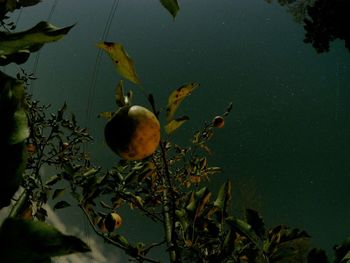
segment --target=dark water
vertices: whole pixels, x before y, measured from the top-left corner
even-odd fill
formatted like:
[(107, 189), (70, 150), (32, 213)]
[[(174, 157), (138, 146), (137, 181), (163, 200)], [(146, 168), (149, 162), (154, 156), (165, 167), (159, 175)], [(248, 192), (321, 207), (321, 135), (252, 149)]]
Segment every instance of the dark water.
[[(312, 45), (303, 43), (305, 31), (302, 24), (296, 22), (291, 14), (277, 3), (269, 4), (262, 0), (225, 0), (219, 1), (201, 0), (181, 1), (181, 11), (174, 22), (158, 1), (121, 0), (106, 40), (123, 43), (135, 62), (137, 71), (145, 88), (153, 93), (158, 104), (164, 105), (170, 91), (189, 81), (197, 81), (202, 85), (183, 105), (182, 110), (192, 118), (190, 122), (178, 135), (182, 141), (205, 121), (224, 111), (229, 102), (233, 101), (233, 110), (226, 122), (225, 128), (217, 132), (212, 144), (213, 155), (212, 162), (224, 168), (224, 174), (212, 178), (210, 184), (214, 189), (229, 177), (233, 183), (235, 210), (247, 207), (258, 208), (268, 227), (282, 223), (305, 230), (312, 236), (314, 245), (331, 252), (331, 247), (350, 235), (349, 217), (350, 187), (350, 54), (341, 40), (333, 41), (329, 52), (318, 54)], [(101, 134), (104, 122), (96, 117), (100, 111), (114, 110), (113, 94), (115, 85), (119, 79), (109, 59), (103, 54), (97, 73), (96, 86), (92, 85), (97, 49), (95, 45), (100, 41), (113, 1), (62, 0), (58, 1), (46, 1), (34, 7), (23, 10), (18, 23), (19, 28), (26, 28), (41, 20), (46, 20), (52, 9), (51, 23), (60, 26), (78, 23), (64, 40), (45, 46), (40, 53), (36, 71), (39, 78), (33, 85), (34, 97), (57, 108), (66, 100), (70, 111), (75, 112), (78, 118), (87, 124), (95, 139), (91, 151), (96, 161), (107, 167), (113, 166), (114, 157), (104, 144)], [(125, 232), (138, 237), (141, 221), (131, 216), (125, 222)], [(151, 240), (155, 226), (141, 227), (144, 238)], [(136, 101), (141, 104), (146, 103), (141, 93), (132, 84), (126, 84), (136, 92)], [(124, 257), (108, 247), (106, 257)], [(81, 220), (61, 213), (67, 224)], [(33, 69), (34, 57), (26, 65), (29, 71)], [(88, 106), (89, 94), (93, 94), (92, 100)]]

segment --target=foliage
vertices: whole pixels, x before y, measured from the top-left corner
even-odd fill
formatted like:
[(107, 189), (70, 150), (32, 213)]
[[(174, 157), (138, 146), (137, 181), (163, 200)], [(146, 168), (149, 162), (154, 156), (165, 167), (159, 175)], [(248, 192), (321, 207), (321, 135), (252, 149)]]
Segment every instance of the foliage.
[(86, 244), (76, 237), (62, 234), (55, 228), (45, 223), (38, 221), (25, 220), (8, 217), (3, 223), (0, 229), (0, 250), (1, 260), (4, 262), (15, 262), (38, 263), (51, 262), (49, 258), (53, 257), (65, 255), (77, 252), (88, 252), (90, 250)]
[[(153, 257), (151, 251), (164, 246), (171, 262), (211, 262), (242, 263), (286, 263), (290, 262), (321, 263), (329, 262), (325, 252), (311, 247), (309, 235), (304, 231), (281, 225), (268, 229), (258, 212), (250, 209), (246, 210), (245, 218), (237, 218), (231, 211), (232, 184), (227, 180), (215, 194), (206, 185), (212, 176), (222, 172), (221, 167), (209, 165), (210, 141), (220, 126), (211, 121), (205, 122), (201, 128), (194, 132), (187, 145), (183, 146), (175, 143), (173, 135), (189, 120), (188, 116), (174, 117), (180, 105), (200, 84), (189, 82), (175, 89), (169, 94), (167, 105), (157, 110), (153, 96), (144, 90), (153, 112), (160, 119), (160, 114), (165, 114), (164, 128), (166, 133), (155, 152), (151, 156), (139, 161), (120, 160), (110, 169), (104, 169), (91, 163), (84, 145), (92, 140), (86, 129), (80, 127), (73, 114), (68, 116), (66, 103), (55, 113), (49, 113), (49, 106), (42, 105), (25, 92), (25, 85), (33, 76), (24, 72), (17, 75), (17, 79), (1, 74), (0, 121), (5, 124), (1, 129), (0, 143), (9, 154), (2, 159), (2, 185), (6, 185), (1, 196), (2, 207), (8, 204), (18, 186), (22, 185), (21, 195), (12, 207), (9, 217), (4, 221), (0, 229), (0, 256), (7, 262), (50, 262), (52, 257), (77, 252), (86, 252), (90, 249), (78, 238), (64, 235), (45, 223), (47, 215), (44, 205), (51, 201), (55, 210), (75, 205), (80, 208), (89, 221), (94, 231), (105, 241), (121, 249), (133, 259), (139, 262), (161, 262)], [(122, 218), (118, 213), (122, 206), (137, 210), (164, 229), (164, 235), (155, 243), (147, 244), (141, 240), (134, 242), (117, 231), (121, 226)], [(3, 32), (5, 39), (0, 41), (1, 51), (6, 62), (18, 62), (16, 55), (25, 49), (30, 53), (53, 38), (46, 38), (47, 25), (41, 26), (33, 39), (33, 29), (19, 33)], [(103, 42), (98, 45), (108, 52), (122, 78), (127, 79), (136, 84), (140, 83), (132, 61), (121, 44)], [(132, 104), (132, 92), (124, 93), (123, 81), (119, 81), (115, 94), (117, 108)], [(349, 262), (350, 240), (345, 240), (343, 244), (334, 247), (335, 253), (334, 263)], [(4, 14), (21, 5), (29, 5), (37, 1), (8, 1)], [(175, 18), (178, 9), (177, 1), (160, 1)], [(223, 113), (214, 118), (223, 121), (232, 110), (232, 102)], [(66, 200), (68, 191), (74, 198), (75, 204)], [(45, 40), (31, 46), (38, 36)], [(115, 112), (100, 114), (111, 118)], [(63, 32), (59, 30), (52, 34), (61, 37)], [(43, 169), (49, 171), (50, 176), (42, 173)], [(15, 36), (21, 40), (11, 42)], [(66, 34), (71, 27), (63, 29)]]
[[(335, 0), (331, 1), (325, 0), (277, 0), (282, 6), (286, 6), (288, 10), (293, 16), (297, 22), (303, 24), (305, 32), (304, 42), (312, 44), (312, 45), (318, 53), (328, 52), (330, 48), (330, 43), (337, 39), (345, 41), (345, 46), (350, 52), (350, 33), (348, 25), (350, 24), (348, 13), (350, 6), (350, 2), (346, 0)], [(270, 3), (274, 0), (265, 0)]]
[(2, 124), (0, 132), (0, 145), (6, 154), (1, 158), (2, 178), (4, 181), (0, 187), (0, 208), (2, 208), (9, 205), (12, 197), (17, 190), (19, 186), (24, 169), (26, 165), (26, 156), (25, 141), (29, 134), (26, 112), (25, 113), (24, 88), (23, 83), (0, 72), (0, 121)]
[(122, 45), (118, 43), (104, 42), (100, 42), (97, 46), (107, 52), (111, 58), (113, 62), (116, 67), (117, 71), (127, 79), (132, 82), (136, 84), (140, 82), (136, 73), (133, 62), (129, 55), (127, 53)]
[(58, 28), (46, 22), (41, 22), (37, 24), (37, 25), (30, 29), (22, 32), (13, 33), (5, 32), (0, 32), (1, 39), (0, 46), (0, 65), (6, 65), (12, 62), (19, 64), (24, 63), (28, 59), (31, 52), (37, 51), (46, 43), (56, 41), (60, 39), (69, 32), (69, 30), (74, 26), (70, 26), (62, 28)]
[[(12, 12), (23, 7), (26, 7), (35, 5), (41, 1), (42, 0), (2, 0), (0, 3), (0, 17), (1, 25), (3, 26), (7, 24), (3, 22), (3, 20), (10, 18), (5, 15), (9, 12)], [(10, 23), (11, 29), (15, 29), (15, 25), (16, 26), (14, 23)]]
[[(65, 159), (62, 172), (52, 177), (47, 184), (52, 189), (56, 189), (52, 196), (53, 200), (64, 191), (54, 187), (58, 182), (64, 180), (68, 181), (73, 194), (77, 201), (79, 206), (88, 218), (94, 230), (106, 241), (122, 249), (133, 258), (140, 262), (161, 262), (148, 256), (150, 251), (164, 243), (162, 239), (158, 243), (146, 245), (142, 240), (133, 244), (113, 227), (101, 228), (101, 221), (108, 221), (109, 217), (123, 206), (127, 205), (132, 209), (137, 209), (151, 220), (165, 225), (166, 219), (165, 206), (169, 209), (169, 215), (172, 219), (170, 227), (172, 242), (168, 249), (176, 252), (176, 262), (210, 262), (217, 260), (224, 262), (327, 262), (327, 258), (323, 250), (311, 249), (309, 242), (310, 237), (306, 232), (280, 225), (267, 230), (262, 218), (255, 210), (246, 209), (246, 218), (242, 219), (237, 218), (230, 213), (231, 191), (232, 186), (230, 181), (225, 182), (215, 196), (204, 184), (211, 175), (220, 172), (221, 168), (209, 166), (205, 155), (209, 152), (208, 143), (214, 133), (214, 127), (207, 123), (203, 128), (195, 133), (191, 141), (191, 146), (184, 148), (169, 141), (163, 142), (164, 152), (160, 149), (153, 157), (142, 161), (127, 161), (121, 160), (111, 169), (104, 172), (98, 167), (93, 167), (87, 162), (80, 165)], [(343, 262), (349, 249), (347, 241), (343, 245), (336, 247), (338, 262)], [(167, 156), (167, 168), (164, 167), (163, 154)], [(171, 174), (170, 183), (166, 177), (166, 170)], [(167, 196), (163, 195), (168, 192)]]
[(184, 99), (192, 93), (192, 91), (196, 89), (200, 85), (197, 83), (189, 83), (187, 84), (182, 86), (176, 89), (169, 95), (167, 108), (166, 109), (166, 113), (167, 123), (168, 123), (173, 120), (173, 116), (180, 104)]
[[(1, 169), (0, 208), (8, 206), (20, 185), (24, 188), (19, 198), (12, 207), (11, 211), (0, 227), (0, 250), (1, 262), (17, 262), (38, 263), (51, 262), (51, 257), (59, 256), (77, 252), (86, 252), (90, 251), (87, 245), (77, 237), (62, 234), (55, 228), (43, 222), (33, 220), (33, 215), (39, 220), (44, 221), (47, 213), (41, 206), (47, 202), (46, 194), (49, 187), (43, 183), (40, 171), (43, 164), (58, 165), (64, 164), (60, 158), (75, 156), (74, 148), (68, 145), (75, 142), (74, 134), (80, 135), (79, 131), (74, 130), (76, 126), (70, 122), (66, 122), (62, 119), (63, 109), (59, 112), (57, 117), (52, 114), (50, 119), (45, 119), (45, 115), (37, 105), (26, 93), (25, 86), (29, 80), (36, 78), (31, 74), (27, 74), (23, 71), (17, 74), (17, 79), (0, 72), (0, 120), (1, 124), (0, 135), (0, 145), (3, 152), (0, 162)], [(8, 18), (5, 14), (23, 6), (30, 6), (40, 2), (33, 0), (8, 0), (0, 2), (0, 13), (1, 25), (6, 31), (0, 31), (0, 65), (6, 65), (13, 62), (18, 64), (26, 61), (31, 53), (38, 50), (46, 43), (59, 40), (70, 30), (71, 26), (60, 29), (45, 22), (41, 22), (31, 29), (21, 32), (10, 32), (16, 28), (14, 24), (3, 22)], [(67, 154), (55, 150), (53, 146), (54, 141), (62, 142), (61, 146), (66, 144), (62, 140), (62, 134), (58, 133), (58, 126), (73, 129), (73, 136), (66, 138), (69, 142), (66, 150)], [(41, 132), (48, 126), (51, 130), (47, 137)]]
[(160, 0), (161, 4), (164, 6), (173, 17), (175, 19), (176, 16), (179, 10), (179, 5), (177, 0)]
[(336, 0), (332, 1), (322, 0), (317, 0), (314, 4), (307, 9), (309, 17), (304, 20), (304, 28), (306, 31), (304, 42), (311, 43), (318, 53), (326, 52), (329, 51), (330, 42), (334, 41), (335, 39), (339, 39), (345, 41), (345, 46), (350, 52), (350, 31), (348, 26), (350, 22), (348, 12), (350, 5), (349, 1), (345, 0)]
[[(67, 105), (65, 104), (55, 113), (47, 114), (48, 106), (42, 105), (37, 101), (32, 100), (28, 97), (28, 114), (30, 122), (31, 136), (27, 139), (28, 155), (28, 163), (24, 179), (23, 187), (30, 193), (30, 200), (35, 209), (33, 216), (42, 221), (46, 216), (46, 212), (42, 206), (47, 202), (50, 192), (54, 191), (52, 196), (53, 200), (63, 194), (62, 188), (53, 188), (53, 186), (63, 178), (69, 179), (74, 170), (84, 166), (87, 172), (89, 168), (89, 158), (82, 148), (82, 144), (92, 139), (86, 129), (78, 127), (74, 114), (67, 117), (65, 112)], [(41, 173), (42, 169), (48, 166), (54, 167), (56, 174), (48, 178), (42, 178)], [(59, 202), (54, 205), (54, 209), (59, 209), (69, 206), (64, 202)]]

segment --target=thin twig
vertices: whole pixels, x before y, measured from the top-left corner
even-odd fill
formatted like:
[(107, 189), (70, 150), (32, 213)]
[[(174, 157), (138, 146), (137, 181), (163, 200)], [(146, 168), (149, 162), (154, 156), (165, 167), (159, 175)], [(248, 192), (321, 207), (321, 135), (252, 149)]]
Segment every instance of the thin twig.
[(128, 199), (128, 196), (124, 194), (122, 193), (124, 192), (119, 192), (120, 196), (126, 200), (127, 198), (128, 200), (128, 201), (134, 205), (143, 212), (145, 213), (145, 215), (149, 217), (152, 221), (156, 222), (158, 221), (164, 223), (164, 220), (155, 214), (151, 212), (135, 201), (131, 199)]
[[(124, 246), (112, 239), (107, 236), (99, 231), (96, 227), (91, 218), (88, 212), (82, 205), (79, 205), (79, 206), (82, 210), (87, 218), (95, 233), (109, 243), (127, 252), (128, 249), (129, 248)], [(155, 260), (145, 256), (139, 254), (135, 257), (134, 255), (132, 256), (142, 262), (160, 263), (160, 261)]]

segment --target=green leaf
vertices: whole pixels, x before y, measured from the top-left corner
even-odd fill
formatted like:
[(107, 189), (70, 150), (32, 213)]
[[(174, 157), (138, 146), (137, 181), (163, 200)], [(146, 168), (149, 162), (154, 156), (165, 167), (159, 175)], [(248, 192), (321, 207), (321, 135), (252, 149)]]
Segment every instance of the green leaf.
[(225, 236), (223, 246), (223, 253), (228, 254), (226, 255), (232, 254), (232, 251), (234, 251), (235, 244), (234, 242), (236, 238), (236, 232), (231, 229), (229, 229)]
[(70, 30), (74, 25), (62, 28), (56, 27), (46, 22), (39, 22), (37, 25), (30, 29), (25, 31), (16, 33), (2, 32), (0, 34), (1, 39), (0, 44), (0, 65), (6, 65), (12, 62), (19, 64), (24, 63), (28, 59), (31, 52), (37, 51), (46, 43), (53, 42), (58, 40), (64, 37)]
[(269, 240), (275, 243), (282, 243), (291, 241), (302, 238), (310, 238), (310, 237), (305, 231), (297, 229), (298, 228), (292, 229), (291, 229), (284, 225), (279, 225), (269, 231), (268, 236), (269, 234)]
[(107, 52), (110, 57), (112, 60), (114, 65), (115, 65), (118, 72), (121, 76), (136, 84), (139, 84), (140, 82), (135, 69), (134, 64), (131, 58), (127, 53), (122, 45), (123, 44), (118, 43), (106, 42), (101, 42), (96, 46)]
[(189, 83), (180, 87), (173, 91), (171, 93), (168, 98), (168, 102), (166, 111), (167, 117), (167, 122), (169, 123), (172, 119), (174, 114), (181, 103), (185, 98), (191, 94), (193, 90), (200, 86), (199, 85), (198, 83), (192, 82), (194, 83)]
[(250, 225), (246, 222), (240, 219), (231, 216), (226, 218), (226, 221), (231, 228), (233, 230), (238, 232), (242, 235), (248, 238), (255, 246), (260, 247), (259, 240), (258, 236), (256, 234), (253, 229), (251, 225)]
[(41, 2), (43, 0), (17, 0), (18, 5), (21, 7), (23, 6), (24, 7), (32, 6), (37, 4)]
[(264, 243), (264, 250), (265, 252), (273, 262), (277, 262), (282, 259), (289, 260), (292, 262), (297, 262), (296, 258), (300, 257), (300, 254), (306, 254), (309, 247), (309, 240), (310, 236), (304, 231), (297, 229), (291, 229), (284, 225), (280, 225), (268, 231), (268, 239)]
[(9, 205), (12, 197), (17, 190), (21, 181), (22, 175), (26, 166), (27, 157), (26, 152), (25, 140), (29, 135), (29, 131), (25, 109), (24, 92), (24, 87), (23, 83), (1, 72), (0, 73), (0, 121), (1, 125), (0, 134), (0, 147), (4, 153), (0, 161), (2, 180), (0, 186), (0, 208)]
[(128, 241), (124, 236), (118, 234), (114, 234), (110, 236), (111, 239), (116, 242), (121, 246), (124, 248), (126, 248), (130, 247), (130, 245)]
[(0, 3), (1, 3), (0, 12), (0, 20), (4, 20), (6, 17), (6, 13), (16, 11), (14, 10), (19, 9), (23, 7), (35, 5), (41, 1), (42, 0), (1, 0)]
[(13, 127), (14, 129), (12, 134), (10, 138), (9, 139), (10, 144), (14, 144), (22, 142), (27, 138), (29, 137), (29, 130), (27, 117), (26, 112), (23, 108), (21, 108), (16, 111), (13, 116)]
[(2, 126), (0, 133), (0, 142), (11, 144), (16, 144), (24, 141), (29, 135), (29, 130), (27, 118), (25, 108), (25, 98), (24, 83), (13, 78), (1, 72), (0, 73), (0, 119)]
[(214, 174), (223, 172), (223, 169), (220, 167), (207, 167), (207, 173), (210, 174)]
[(195, 218), (197, 218), (201, 216), (206, 206), (209, 202), (212, 194), (207, 188), (205, 188), (205, 192), (202, 194), (200, 196), (197, 202), (197, 206), (195, 216)]
[(350, 238), (347, 238), (347, 239), (343, 241), (341, 245), (338, 245), (334, 246), (334, 248), (335, 258), (334, 263), (349, 263), (350, 261)]
[(2, 6), (0, 7), (4, 9), (5, 10), (1, 10), (1, 15), (4, 14), (6, 14), (8, 12), (12, 12), (16, 10), (16, 9), (20, 9), (22, 7), (26, 7), (35, 5), (41, 1), (42, 0), (3, 0), (2, 2), (1, 0)]
[(64, 201), (60, 201), (56, 203), (53, 208), (54, 210), (61, 209), (71, 206), (68, 202)]
[(172, 133), (180, 127), (186, 122), (190, 119), (189, 118), (188, 116), (183, 116), (172, 120), (168, 123), (165, 126), (165, 130), (167, 134), (171, 134)]
[(175, 213), (176, 216), (180, 225), (181, 225), (182, 232), (186, 233), (187, 230), (190, 224), (188, 219), (188, 215), (185, 209), (180, 209), (182, 210), (176, 210)]
[(195, 193), (193, 192), (191, 192), (188, 202), (186, 206), (186, 210), (190, 212), (194, 212), (196, 208), (196, 202)]
[(177, 0), (160, 0), (161, 4), (166, 8), (173, 17), (175, 19), (176, 16), (179, 10), (179, 5)]
[(26, 147), (24, 142), (13, 145), (4, 145), (0, 144), (1, 149), (5, 154), (1, 157), (0, 162), (1, 171), (0, 198), (0, 208), (10, 205), (11, 199), (18, 189), (22, 179), (22, 175), (25, 169), (27, 160)]
[(232, 186), (231, 185), (231, 181), (228, 180), (221, 186), (216, 199), (214, 202), (214, 206), (218, 207), (223, 213), (227, 215), (228, 214), (227, 209), (229, 201), (230, 203), (231, 197), (231, 190)]
[(21, 7), (26, 7), (35, 5), (41, 2), (43, 0), (17, 0), (18, 5)]
[(81, 175), (84, 177), (89, 177), (94, 176), (98, 171), (99, 173), (99, 169), (97, 169), (93, 167), (90, 168)]
[(264, 239), (266, 236), (266, 231), (264, 222), (261, 216), (254, 210), (250, 209), (246, 209), (246, 219), (248, 224), (250, 224), (255, 232), (259, 237), (259, 238)]
[(186, 210), (193, 213), (194, 211), (194, 218), (196, 218), (200, 217), (204, 210), (206, 206), (209, 202), (211, 197), (211, 193), (208, 189), (207, 187), (204, 187), (199, 190), (195, 192), (192, 192), (190, 196), (186, 206)]
[(6, 218), (0, 229), (0, 248), (1, 262), (24, 262), (28, 263), (49, 262), (51, 257), (60, 256), (78, 252), (89, 252), (90, 248), (82, 241), (78, 238), (73, 236), (63, 234), (54, 227), (43, 222), (10, 218)]
[(62, 179), (61, 176), (57, 175), (53, 175), (55, 176), (52, 176), (47, 180), (45, 184), (48, 186), (51, 186), (55, 184)]
[(202, 188), (195, 192), (195, 197), (198, 199), (204, 198), (202, 197), (205, 196), (209, 191), (207, 187), (202, 187)]

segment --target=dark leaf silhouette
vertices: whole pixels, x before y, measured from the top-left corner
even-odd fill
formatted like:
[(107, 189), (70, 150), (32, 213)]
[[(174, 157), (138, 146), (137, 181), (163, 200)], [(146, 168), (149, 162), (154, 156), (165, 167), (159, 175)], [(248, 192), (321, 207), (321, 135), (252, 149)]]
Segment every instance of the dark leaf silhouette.
[(43, 222), (38, 221), (24, 220), (12, 218), (7, 218), (3, 223), (0, 229), (0, 252), (1, 262), (24, 262), (28, 263), (49, 262), (51, 257), (60, 256), (78, 252), (87, 252), (91, 250), (85, 243), (78, 238), (73, 236), (65, 235), (60, 232), (54, 227)]
[(174, 20), (179, 10), (179, 5), (177, 0), (160, 0), (161, 4), (168, 10), (168, 12), (173, 16)]
[(0, 65), (6, 65), (12, 62), (19, 64), (23, 63), (28, 59), (31, 52), (37, 51), (46, 43), (53, 42), (58, 40), (64, 37), (70, 30), (73, 26), (61, 28), (56, 27), (46, 22), (39, 22), (37, 25), (30, 29), (22, 32), (10, 33), (12, 32), (0, 32)]
[(0, 163), (2, 171), (1, 172), (0, 201), (0, 208), (9, 205), (12, 197), (17, 190), (21, 181), (23, 171), (26, 165), (26, 147), (24, 141), (29, 135), (29, 131), (26, 113), (24, 106), (24, 88), (23, 83), (0, 72), (0, 120), (1, 124), (0, 135), (0, 146), (5, 154), (2, 157)]

